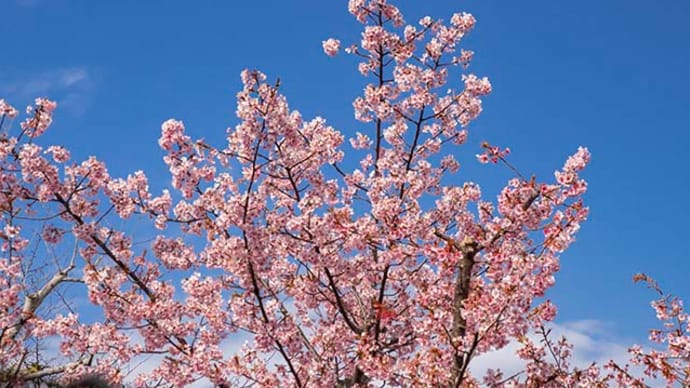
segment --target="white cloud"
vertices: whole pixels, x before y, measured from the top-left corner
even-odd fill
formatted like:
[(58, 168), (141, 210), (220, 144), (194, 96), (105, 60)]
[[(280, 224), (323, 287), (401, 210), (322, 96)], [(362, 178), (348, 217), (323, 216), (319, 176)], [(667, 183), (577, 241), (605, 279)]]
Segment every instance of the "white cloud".
[[(613, 327), (609, 324), (596, 320), (581, 320), (552, 325), (550, 336), (551, 340), (558, 341), (563, 335), (574, 347), (570, 362), (573, 367), (585, 368), (595, 361), (600, 367), (612, 360), (625, 365), (629, 359), (628, 346), (632, 344), (616, 338)], [(502, 349), (484, 354), (473, 360), (470, 368), (474, 375), (481, 380), (486, 370), (491, 369), (500, 369), (506, 377), (523, 370), (525, 362), (516, 357), (515, 353), (521, 346), (518, 342), (513, 342)], [(125, 375), (124, 384), (132, 384), (138, 375), (152, 372), (161, 362), (163, 355), (142, 355), (130, 361), (123, 371)], [(233, 354), (239, 354), (242, 346), (247, 341), (251, 341), (251, 334), (233, 333), (221, 343), (220, 347), (225, 359), (229, 359)], [(59, 357), (58, 345), (59, 341), (55, 339), (48, 339), (45, 344), (46, 355), (53, 355)], [(199, 388), (211, 386), (209, 380), (204, 378), (196, 381), (190, 387)], [(131, 343), (141, 343), (141, 337), (135, 333), (130, 333)], [(539, 339), (536, 335), (530, 335), (531, 339), (538, 343)], [(656, 386), (659, 381), (651, 380), (646, 383)], [(639, 372), (639, 368), (633, 368), (633, 372)]]
[(76, 68), (61, 72), (58, 79), (59, 83), (66, 87), (72, 86), (81, 82), (88, 81), (89, 75), (85, 68)]
[(59, 107), (77, 116), (84, 113), (90, 101), (90, 97), (95, 82), (93, 72), (83, 66), (74, 67), (51, 70), (37, 73), (12, 75), (4, 74), (0, 76), (0, 96), (7, 99), (11, 102), (16, 101), (30, 101), (37, 97), (46, 97), (57, 100)]
[[(124, 381), (125, 385), (129, 384), (133, 384), (136, 379), (139, 375), (150, 373), (159, 366), (165, 355), (159, 354), (153, 355), (143, 355), (136, 357), (128, 363), (128, 369), (124, 369), (125, 376)], [(225, 359), (228, 359), (234, 355), (240, 353), (241, 348), (245, 342), (251, 340), (251, 335), (242, 333), (233, 333), (220, 343), (220, 349)], [(212, 385), (208, 379), (201, 378), (189, 386), (193, 388), (197, 388), (208, 387)], [(131, 334), (131, 343), (143, 343), (141, 337), (137, 334)]]
[[(551, 325), (552, 330), (549, 336), (551, 340), (557, 341), (564, 336), (574, 347), (570, 361), (572, 367), (585, 368), (595, 361), (600, 367), (612, 360), (624, 365), (629, 358), (627, 350), (630, 344), (616, 340), (609, 325), (604, 322), (596, 320), (583, 320)], [(525, 362), (516, 357), (515, 352), (522, 346), (516, 342), (512, 342), (503, 349), (484, 354), (473, 360), (470, 368), (477, 377), (481, 379), (487, 369), (500, 369), (506, 377), (519, 372), (524, 368)], [(535, 335), (529, 336), (537, 344), (540, 339)]]

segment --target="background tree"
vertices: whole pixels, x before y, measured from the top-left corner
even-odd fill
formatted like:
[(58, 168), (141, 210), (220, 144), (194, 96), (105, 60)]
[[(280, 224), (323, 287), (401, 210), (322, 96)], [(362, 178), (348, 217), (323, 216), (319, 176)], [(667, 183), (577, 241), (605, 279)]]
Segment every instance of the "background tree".
[[(94, 158), (75, 163), (63, 146), (42, 147), (35, 142), (50, 126), (56, 103), (40, 97), (15, 135), (3, 135), (0, 150), (0, 202), (4, 256), (0, 262), (0, 382), (14, 384), (41, 382), (66, 383), (95, 373), (118, 385), (130, 377), (128, 368), (149, 354), (160, 361), (154, 370), (131, 378), (135, 386), (182, 386), (203, 378), (223, 386), (345, 387), (386, 384), (392, 386), (565, 386), (644, 385), (625, 365), (587, 366), (584, 370), (568, 364), (570, 345), (550, 339), (547, 325), (556, 315), (556, 307), (543, 295), (554, 282), (560, 257), (588, 214), (581, 198), (588, 186), (579, 175), (591, 157), (586, 148), (579, 148), (549, 182), (526, 176), (508, 161), (509, 149), (483, 143), (478, 161), (500, 164), (515, 173), (494, 202), (484, 198), (477, 184), (450, 177), (460, 169), (454, 155), (466, 141), (468, 125), (481, 113), (481, 97), (492, 91), (488, 79), (462, 73), (473, 54), (457, 46), (476, 22), (468, 13), (453, 14), (448, 23), (428, 17), (407, 25), (397, 7), (383, 0), (350, 0), (349, 11), (365, 26), (360, 44), (344, 49), (360, 60), (359, 71), (369, 82), (352, 106), (364, 130), (342, 134), (319, 117), (310, 120), (290, 109), (276, 82), (256, 70), (242, 72), (243, 89), (237, 94), (237, 125), (228, 132), (226, 145), (216, 146), (187, 137), (182, 121), (166, 120), (159, 142), (172, 177), (172, 188), (154, 196), (141, 170), (125, 178), (112, 178), (103, 163)], [(676, 300), (664, 299), (655, 303), (660, 319), (677, 323), (676, 331), (656, 332), (655, 338), (669, 346), (664, 353), (633, 348), (632, 362), (645, 365), (647, 373), (680, 382), (686, 379), (686, 317)], [(516, 356), (526, 361), (525, 371), (511, 376), (469, 369), (477, 356), (506, 346), (512, 340), (523, 344)], [(143, 245), (118, 225), (136, 218), (168, 232)], [(2, 127), (7, 128), (18, 111), (1, 101)], [(323, 49), (331, 57), (340, 51), (339, 40), (324, 40)], [(247, 340), (241, 348), (228, 352), (230, 344)]]

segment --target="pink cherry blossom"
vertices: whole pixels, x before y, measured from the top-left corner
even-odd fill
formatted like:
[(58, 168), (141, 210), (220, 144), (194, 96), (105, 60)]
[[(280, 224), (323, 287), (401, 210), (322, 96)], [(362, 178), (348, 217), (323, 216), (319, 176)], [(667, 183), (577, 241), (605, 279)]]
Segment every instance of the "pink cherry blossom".
[(339, 40), (330, 38), (330, 39), (326, 40), (322, 42), (322, 46), (325, 53), (329, 56), (334, 56), (338, 53), (340, 46), (340, 42)]
[(18, 113), (18, 111), (13, 107), (7, 103), (4, 99), (0, 99), (0, 116), (6, 117), (10, 119), (12, 119), (16, 117)]
[(27, 112), (30, 116), (21, 123), (22, 130), (30, 137), (38, 137), (44, 133), (52, 123), (52, 116), (57, 104), (53, 101), (43, 98), (35, 98), (35, 105), (27, 107)]

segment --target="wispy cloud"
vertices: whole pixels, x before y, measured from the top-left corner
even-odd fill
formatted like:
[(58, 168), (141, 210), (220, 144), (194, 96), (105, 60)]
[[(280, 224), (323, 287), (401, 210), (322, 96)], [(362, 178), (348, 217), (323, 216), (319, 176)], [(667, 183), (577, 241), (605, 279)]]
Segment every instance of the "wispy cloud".
[(60, 108), (79, 116), (85, 112), (91, 100), (91, 94), (95, 84), (94, 74), (88, 68), (81, 66), (44, 71), (39, 73), (11, 75), (5, 74), (0, 75), (0, 96), (12, 101), (26, 101), (38, 97), (47, 97), (57, 100)]
[[(613, 327), (605, 322), (597, 320), (581, 320), (552, 325), (550, 338), (555, 341), (559, 340), (564, 335), (573, 346), (573, 352), (570, 360), (573, 367), (584, 368), (595, 362), (602, 367), (612, 359), (622, 365), (626, 364), (629, 359), (628, 349), (629, 343), (625, 343), (613, 334)], [(515, 356), (521, 346), (518, 342), (513, 342), (502, 349), (484, 354), (473, 360), (470, 368), (474, 376), (481, 379), (488, 369), (500, 369), (506, 376), (510, 376), (523, 370), (526, 363)], [(163, 355), (143, 355), (134, 358), (123, 370), (125, 377), (124, 381), (126, 385), (132, 385), (138, 375), (150, 373), (159, 366), (164, 357)], [(236, 334), (225, 339), (220, 345), (221, 351), (226, 359), (239, 352), (244, 343), (251, 340), (250, 334)], [(58, 340), (46, 342), (47, 347), (46, 353), (52, 355), (58, 355)], [(195, 382), (192, 387), (203, 387), (210, 386), (210, 380), (203, 378)], [(130, 333), (131, 343), (143, 343), (141, 337), (135, 333)], [(539, 338), (535, 336), (530, 336), (533, 341), (539, 342)], [(653, 380), (647, 382), (654, 385), (657, 381)], [(638, 367), (632, 370), (639, 372)]]
[[(580, 368), (585, 368), (595, 361), (600, 367), (613, 360), (623, 365), (630, 359), (627, 351), (629, 344), (615, 339), (611, 326), (604, 322), (596, 320), (582, 320), (553, 325), (552, 330), (549, 336), (551, 340), (558, 341), (563, 336), (574, 346), (570, 365)], [(523, 370), (526, 363), (516, 356), (516, 351), (520, 349), (522, 345), (512, 341), (509, 345), (499, 350), (483, 354), (473, 361), (470, 368), (477, 377), (481, 378), (488, 369), (500, 369), (505, 376), (510, 376)], [(529, 336), (537, 344), (540, 339), (536, 336)]]
[[(163, 360), (165, 356), (160, 354), (154, 354), (152, 355), (144, 355), (136, 357), (130, 361), (125, 371), (125, 376), (124, 381), (125, 385), (133, 385), (137, 377), (143, 374), (148, 374), (158, 367)], [(219, 347), (226, 359), (230, 358), (232, 355), (239, 354), (242, 347), (246, 342), (251, 340), (251, 335), (243, 333), (236, 333), (220, 343)], [(190, 385), (190, 388), (202, 388), (212, 386), (211, 382), (206, 378), (201, 378)], [(139, 335), (135, 334), (132, 338), (132, 342), (141, 344), (144, 342)]]

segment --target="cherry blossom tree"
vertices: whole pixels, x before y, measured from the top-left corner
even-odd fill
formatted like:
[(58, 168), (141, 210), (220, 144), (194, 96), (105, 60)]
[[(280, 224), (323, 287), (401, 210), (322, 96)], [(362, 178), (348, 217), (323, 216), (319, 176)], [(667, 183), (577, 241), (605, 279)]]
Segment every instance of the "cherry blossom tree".
[[(242, 72), (243, 89), (237, 94), (237, 125), (227, 131), (227, 144), (216, 146), (186, 136), (183, 121), (164, 121), (159, 144), (173, 180), (169, 190), (152, 194), (145, 173), (139, 170), (125, 178), (112, 177), (98, 158), (74, 161), (66, 147), (40, 145), (40, 136), (50, 127), (56, 103), (40, 97), (27, 111), (27, 118), (16, 127), (17, 110), (0, 99), (0, 198), (2, 253), (0, 260), (0, 384), (67, 383), (96, 373), (117, 386), (126, 382), (135, 386), (184, 386), (203, 378), (219, 386), (310, 387), (397, 386), (467, 387), (486, 386), (645, 386), (626, 364), (570, 366), (571, 345), (549, 338), (548, 324), (555, 318), (556, 308), (545, 296), (559, 268), (559, 255), (567, 249), (589, 211), (581, 199), (588, 185), (579, 175), (591, 157), (586, 148), (579, 148), (551, 178), (527, 177), (508, 161), (509, 149), (483, 143), (476, 159), (508, 168), (514, 174), (495, 200), (486, 197), (475, 182), (462, 182), (456, 152), (478, 152), (466, 143), (469, 126), (482, 110), (481, 99), (492, 90), (488, 79), (465, 72), (474, 54), (458, 46), (476, 22), (469, 13), (453, 14), (448, 22), (427, 17), (408, 25), (397, 7), (384, 0), (349, 0), (349, 12), (364, 25), (361, 42), (343, 50), (359, 60), (358, 70), (368, 83), (352, 105), (362, 132), (334, 129), (321, 117), (308, 119), (289, 107), (278, 82), (253, 69)], [(662, 296), (654, 305), (661, 320), (676, 325), (652, 333), (668, 349), (649, 352), (633, 346), (630, 363), (644, 366), (648, 376), (688, 382), (687, 317), (678, 300)], [(525, 360), (525, 371), (506, 377), (498, 369), (470, 372), (473, 359), (517, 341), (523, 346), (515, 356)], [(146, 244), (121, 228), (122, 220), (150, 223), (161, 232)], [(330, 38), (322, 43), (326, 55), (337, 56), (342, 42)], [(149, 372), (132, 367), (148, 356), (157, 363)]]

